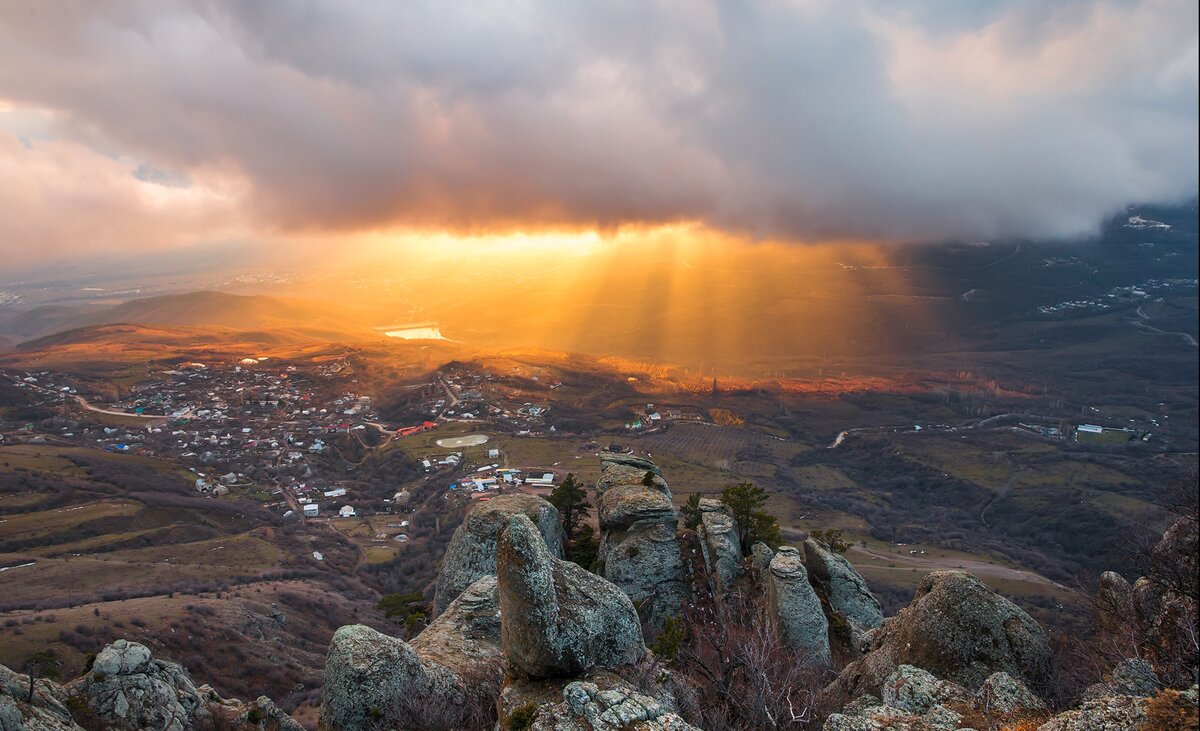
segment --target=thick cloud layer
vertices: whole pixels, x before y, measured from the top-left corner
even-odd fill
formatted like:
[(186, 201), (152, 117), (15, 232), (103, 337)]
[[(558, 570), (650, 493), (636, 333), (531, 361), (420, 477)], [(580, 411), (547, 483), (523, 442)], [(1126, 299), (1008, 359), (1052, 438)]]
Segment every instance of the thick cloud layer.
[[(1197, 194), (1197, 8), (1194, 0), (1140, 0), (882, 3), (850, 0), (731, 2), (612, 0), (606, 2), (319, 0), (273, 3), (209, 0), (50, 0), (0, 6), (0, 250), (166, 242), (186, 238), (424, 226), (464, 230), (546, 226), (598, 227), (690, 220), (749, 235), (797, 239), (922, 239), (1081, 235), (1128, 202), (1188, 197)], [(79, 197), (89, 204), (68, 230)]]

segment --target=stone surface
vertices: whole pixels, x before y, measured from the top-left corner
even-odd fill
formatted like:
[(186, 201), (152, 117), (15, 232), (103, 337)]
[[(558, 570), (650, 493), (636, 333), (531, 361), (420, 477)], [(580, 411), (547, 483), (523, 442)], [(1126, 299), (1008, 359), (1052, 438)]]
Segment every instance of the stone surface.
[(1004, 672), (997, 672), (988, 677), (974, 695), (974, 704), (979, 708), (1001, 713), (1012, 713), (1026, 711), (1046, 711), (1046, 704), (1023, 683)]
[(443, 557), (432, 610), (436, 617), (469, 586), (479, 578), (496, 573), (496, 537), (511, 515), (524, 514), (537, 526), (552, 554), (557, 557), (563, 556), (563, 536), (560, 517), (554, 506), (540, 497), (524, 494), (499, 495), (486, 502), (478, 502), (470, 510), (454, 533)]
[(993, 673), (1002, 671), (1020, 680), (1036, 692), (1044, 692), (1049, 685), (1050, 651), (1046, 633), (1023, 610), (991, 591), (975, 577), (963, 571), (933, 572), (923, 580), (909, 606), (883, 624), (872, 639), (874, 647), (867, 655), (846, 667), (826, 693), (852, 699), (864, 693), (877, 693), (884, 680), (900, 665), (907, 664), (925, 669), (944, 679), (975, 690)]
[(477, 580), (410, 644), (361, 625), (341, 626), (333, 636), (325, 667), (325, 690), (321, 716), (322, 729), (342, 731), (373, 729), (385, 722), (401, 728), (422, 729), (449, 728), (476, 709), (493, 703), (499, 692), (504, 665), (499, 643), (499, 609), (496, 578), (490, 576)]
[(1150, 664), (1144, 660), (1135, 658), (1121, 662), (1108, 674), (1103, 682), (1092, 685), (1084, 691), (1083, 699), (1092, 699), (1122, 695), (1145, 697), (1153, 696), (1161, 687), (1160, 680)]
[(511, 517), (498, 540), (497, 568), (501, 617), (501, 643), (512, 673), (518, 676), (540, 678), (578, 676), (595, 667), (614, 667), (635, 662), (646, 653), (639, 618), (628, 596), (614, 584), (575, 565), (555, 558), (547, 548), (541, 535), (528, 517), (519, 513)]
[(699, 528), (710, 572), (716, 579), (718, 590), (727, 591), (744, 573), (738, 526), (730, 508), (718, 500), (707, 498), (700, 499), (701, 521)]
[(659, 522), (674, 528), (678, 521), (678, 515), (669, 495), (652, 488), (637, 484), (633, 485), (615, 485), (598, 497), (597, 505), (597, 516), (601, 531), (618, 531), (627, 529), (636, 522), (652, 521)]
[(916, 715), (925, 714), (935, 706), (958, 702), (966, 702), (971, 698), (966, 690), (956, 684), (941, 680), (927, 671), (908, 665), (901, 665), (885, 680), (881, 689), (883, 704)]
[(769, 568), (770, 563), (774, 556), (772, 549), (763, 542), (755, 542), (751, 548), (751, 565), (754, 570), (764, 574)]
[(50, 680), (40, 679), (35, 682), (33, 700), (29, 702), (29, 676), (0, 665), (0, 731), (83, 731), (73, 720), (66, 706), (67, 696), (62, 687)]
[(1129, 696), (1110, 696), (1086, 701), (1077, 709), (1058, 714), (1050, 720), (1038, 727), (1038, 731), (1132, 731), (1139, 728), (1146, 720), (1147, 699), (1141, 697)]
[(816, 665), (828, 665), (831, 659), (827, 620), (818, 597), (809, 582), (806, 568), (798, 550), (791, 547), (780, 547), (770, 564), (769, 602), (787, 645), (798, 654), (802, 661)]
[(500, 702), (500, 728), (515, 727), (518, 717), (529, 731), (701, 731), (686, 722), (675, 713), (672, 700), (665, 690), (655, 697), (638, 691), (626, 681), (611, 673), (597, 672), (579, 680), (542, 681), (538, 682), (517, 681), (504, 689)]
[(851, 644), (859, 646), (865, 633), (880, 626), (883, 620), (883, 614), (880, 604), (871, 592), (865, 580), (843, 556), (835, 552), (823, 542), (810, 538), (804, 542), (804, 559), (811, 579), (821, 586), (832, 610), (841, 614), (850, 625), (851, 633)]
[(680, 543), (675, 529), (656, 521), (638, 521), (621, 533), (619, 543), (609, 546), (603, 564), (603, 576), (627, 594), (644, 623), (657, 632), (668, 617), (679, 614), (681, 605), (691, 596), (691, 587), (681, 553)]
[(654, 475), (652, 489), (671, 497), (671, 491), (659, 468), (652, 461), (642, 458), (624, 455), (606, 455), (601, 458), (601, 476), (596, 485), (596, 493), (598, 498), (602, 497), (611, 487), (619, 485), (642, 485), (646, 472), (650, 472)]
[(67, 688), (68, 693), (79, 697), (93, 715), (108, 729), (134, 731), (153, 729), (164, 731), (182, 731), (209, 717), (206, 703), (184, 669), (176, 663), (153, 659), (145, 646), (124, 640), (118, 640), (97, 653), (91, 672), (72, 682)]

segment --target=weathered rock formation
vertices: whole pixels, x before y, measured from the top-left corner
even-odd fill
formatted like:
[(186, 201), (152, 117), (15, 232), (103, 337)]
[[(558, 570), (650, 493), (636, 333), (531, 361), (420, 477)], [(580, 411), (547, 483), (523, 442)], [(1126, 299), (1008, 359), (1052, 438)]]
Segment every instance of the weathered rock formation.
[(828, 632), (829, 626), (819, 598), (811, 585), (802, 557), (797, 549), (790, 547), (781, 547), (770, 562), (769, 569), (768, 600), (785, 642), (807, 662), (816, 665), (828, 665), (831, 660), (830, 646)]
[(975, 577), (963, 571), (933, 572), (923, 580), (911, 604), (881, 626), (873, 640), (874, 649), (864, 657), (846, 667), (830, 690), (852, 698), (867, 693), (878, 693), (885, 679), (901, 665), (912, 665), (971, 689), (978, 688), (993, 673), (1003, 671), (1042, 693), (1049, 685), (1050, 651), (1046, 634), (1036, 622), (1014, 604), (994, 593)]
[(744, 572), (738, 525), (730, 508), (718, 500), (703, 497), (700, 501), (701, 519), (699, 529), (707, 565), (711, 567), (718, 591), (728, 591)]
[[(667, 618), (679, 613), (680, 606), (692, 598), (690, 570), (681, 553), (681, 545), (677, 531), (678, 515), (672, 503), (670, 488), (651, 461), (622, 456), (602, 458), (601, 477), (597, 484), (597, 513), (601, 534), (598, 558), (602, 575), (622, 589), (634, 603), (642, 620), (652, 628), (659, 629)], [(653, 474), (653, 486), (644, 485), (646, 473)]]
[(67, 706), (68, 696), (61, 686), (48, 680), (40, 679), (36, 681), (32, 701), (29, 697), (29, 676), (17, 673), (0, 664), (0, 731), (83, 731), (75, 722)]
[(869, 695), (863, 696), (826, 720), (824, 731), (928, 731), (939, 730), (950, 731), (969, 728), (968, 715), (986, 720), (995, 727), (1001, 722), (1043, 718), (1046, 707), (1037, 696), (1019, 681), (1004, 673), (995, 673), (986, 680), (979, 692), (973, 695), (960, 685), (940, 679), (925, 670), (902, 664), (882, 682), (882, 698)]
[(182, 666), (171, 662), (153, 659), (148, 648), (140, 644), (118, 639), (97, 654), (91, 671), (75, 681), (68, 687), (68, 692), (83, 699), (91, 714), (102, 722), (105, 728), (133, 731), (151, 728), (166, 731), (181, 731), (192, 727), (198, 719), (209, 715), (206, 703)]
[(483, 576), (496, 575), (496, 537), (511, 515), (524, 514), (536, 525), (551, 553), (557, 557), (563, 556), (563, 536), (560, 517), (554, 506), (540, 497), (524, 494), (500, 495), (486, 502), (476, 503), (466, 515), (461, 525), (455, 530), (442, 561), (433, 604), (433, 615), (437, 616), (469, 586)]
[(804, 542), (804, 559), (810, 580), (817, 584), (828, 601), (832, 610), (841, 615), (849, 627), (851, 643), (856, 648), (860, 646), (866, 633), (882, 624), (883, 614), (880, 604), (871, 592), (864, 579), (843, 556), (835, 552), (823, 542), (810, 538)]
[(333, 636), (326, 664), (322, 727), (342, 731), (377, 728), (383, 722), (402, 728), (454, 729), (479, 708), (490, 706), (499, 692), (504, 666), (500, 645), (500, 620), (496, 577), (490, 576), (477, 580), (410, 644), (361, 625), (342, 626)]
[(499, 705), (501, 728), (523, 727), (533, 731), (700, 731), (679, 717), (674, 711), (671, 696), (663, 687), (655, 697), (639, 691), (621, 677), (607, 671), (596, 671), (579, 680), (537, 681), (518, 681), (510, 684), (502, 693)]
[(497, 562), (502, 646), (512, 674), (533, 679), (578, 676), (596, 667), (614, 667), (638, 662), (646, 651), (637, 614), (628, 596), (613, 584), (569, 562), (560, 560), (552, 555), (534, 524), (524, 514), (511, 516), (497, 542)]
[(232, 699), (222, 699), (209, 686), (196, 687), (181, 665), (153, 658), (146, 646), (121, 639), (107, 646), (96, 656), (92, 668), (84, 675), (64, 685), (45, 679), (36, 679), (32, 700), (29, 695), (29, 677), (0, 665), (0, 731), (83, 731), (83, 727), (122, 731), (179, 731), (209, 728), (223, 728), (237, 731), (303, 731), (303, 727), (266, 697), (247, 703)]

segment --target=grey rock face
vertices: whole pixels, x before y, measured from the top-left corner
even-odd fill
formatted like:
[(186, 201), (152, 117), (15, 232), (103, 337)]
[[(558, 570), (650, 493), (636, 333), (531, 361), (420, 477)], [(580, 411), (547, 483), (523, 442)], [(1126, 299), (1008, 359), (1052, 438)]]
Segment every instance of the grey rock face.
[(33, 700), (29, 702), (28, 676), (0, 665), (0, 731), (83, 731), (74, 721), (66, 707), (67, 695), (61, 686), (43, 678), (36, 681)]
[[(691, 598), (692, 588), (677, 532), (678, 514), (672, 503), (669, 489), (652, 462), (638, 458), (623, 457), (618, 459), (605, 459), (601, 465), (602, 475), (597, 485), (597, 514), (601, 532), (599, 559), (602, 575), (623, 590), (634, 603), (642, 620), (657, 632), (667, 618), (678, 613), (681, 604)], [(645, 486), (643, 480), (647, 472), (655, 475), (655, 485)]]
[(598, 497), (597, 515), (601, 531), (616, 531), (628, 529), (634, 522), (649, 521), (659, 522), (674, 528), (678, 521), (678, 515), (669, 496), (657, 490), (639, 484), (635, 485), (615, 485)]
[(811, 578), (820, 584), (827, 597), (832, 610), (842, 614), (850, 625), (852, 645), (859, 646), (864, 634), (882, 624), (883, 616), (880, 604), (870, 591), (866, 582), (846, 559), (821, 542), (810, 538), (804, 542), (805, 563)]
[(924, 670), (908, 665), (901, 665), (885, 681), (882, 687), (882, 699), (884, 705), (918, 715), (928, 713), (934, 706), (968, 701), (970, 696), (961, 686), (941, 680)]
[(655, 697), (639, 691), (613, 673), (598, 671), (576, 680), (564, 679), (553, 681), (515, 681), (504, 689), (499, 704), (500, 728), (509, 728), (520, 716), (532, 731), (700, 731), (685, 722), (674, 711), (674, 700), (665, 688), (659, 687), (659, 692)]
[(563, 556), (563, 536), (560, 517), (553, 505), (537, 496), (523, 494), (500, 495), (491, 500), (474, 505), (454, 533), (444, 555), (437, 582), (433, 611), (436, 617), (472, 583), (482, 577), (496, 574), (496, 537), (511, 515), (524, 514), (536, 525), (551, 553), (557, 557)]
[(501, 643), (512, 674), (530, 678), (568, 677), (581, 675), (594, 667), (615, 667), (637, 661), (646, 652), (638, 616), (628, 596), (617, 586), (573, 564), (556, 559), (546, 547), (541, 535), (527, 516), (519, 514), (511, 517), (498, 540), (497, 569), (501, 615)]
[(1119, 731), (1137, 729), (1145, 722), (1147, 700), (1141, 697), (1129, 696), (1109, 696), (1086, 701), (1077, 709), (1058, 714), (1039, 727), (1039, 731)]
[(974, 702), (977, 707), (1000, 713), (1011, 713), (1023, 711), (1042, 711), (1046, 709), (1046, 704), (1023, 683), (1004, 672), (997, 672), (987, 678), (974, 697)]
[(807, 572), (798, 550), (791, 547), (781, 547), (770, 563), (769, 600), (787, 644), (807, 662), (818, 665), (828, 665), (831, 659), (827, 620), (818, 597), (809, 582)]
[(902, 664), (914, 665), (971, 689), (977, 688), (993, 673), (1002, 671), (1020, 680), (1036, 691), (1043, 691), (1049, 686), (1050, 650), (1046, 635), (1033, 619), (1015, 605), (991, 591), (975, 577), (963, 571), (933, 572), (923, 580), (911, 604), (881, 626), (873, 638), (874, 649), (863, 658), (847, 666), (828, 691), (852, 698), (865, 693), (876, 693), (887, 677)]
[(107, 728), (134, 731), (145, 729), (160, 729), (164, 731), (182, 731), (208, 715), (205, 702), (183, 668), (175, 663), (153, 659), (145, 646), (124, 640), (118, 640), (98, 653), (91, 672), (73, 682), (68, 688), (69, 694), (79, 696)]
[(245, 711), (237, 718), (237, 723), (248, 729), (270, 729), (270, 731), (306, 731), (302, 725), (281, 709), (269, 698), (265, 696), (261, 696), (246, 706)]
[(1084, 699), (1095, 699), (1110, 696), (1124, 695), (1142, 697), (1152, 697), (1162, 685), (1151, 664), (1141, 659), (1130, 659), (1122, 662), (1116, 666), (1103, 682), (1091, 686), (1084, 691)]
[(637, 521), (621, 534), (619, 544), (608, 547), (604, 564), (604, 576), (626, 593), (637, 609), (640, 617), (656, 631), (660, 629), (667, 618), (678, 614), (680, 607), (691, 594), (691, 585), (685, 580), (686, 572), (680, 549), (680, 543), (675, 529), (656, 521)]
[(765, 573), (769, 568), (770, 563), (774, 556), (774, 552), (765, 543), (757, 542), (751, 546), (751, 567), (757, 571)]
[(606, 455), (601, 458), (601, 476), (596, 485), (596, 496), (601, 497), (612, 487), (618, 485), (641, 485), (647, 471), (654, 475), (652, 489), (671, 497), (671, 491), (659, 468), (651, 460), (625, 455)]
[(711, 573), (716, 577), (718, 589), (728, 590), (744, 571), (737, 523), (730, 509), (718, 500), (703, 497), (700, 501), (701, 521), (699, 529)]
[(326, 663), (325, 688), (321, 723), (323, 729), (342, 731), (374, 729), (384, 722), (406, 729), (451, 729), (476, 707), (493, 703), (498, 694), (504, 665), (499, 643), (499, 610), (496, 577), (487, 576), (475, 582), (410, 644), (359, 624), (339, 628), (332, 639)]

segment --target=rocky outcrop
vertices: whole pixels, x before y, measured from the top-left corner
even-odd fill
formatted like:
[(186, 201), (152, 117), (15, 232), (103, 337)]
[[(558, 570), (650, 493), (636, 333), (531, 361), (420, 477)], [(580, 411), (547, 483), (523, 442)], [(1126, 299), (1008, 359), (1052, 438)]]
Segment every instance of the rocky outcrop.
[(654, 520), (637, 521), (620, 535), (620, 542), (614, 546), (609, 545), (604, 562), (604, 577), (623, 590), (633, 603), (644, 623), (656, 633), (668, 618), (679, 613), (681, 607), (691, 596), (691, 584), (686, 579), (689, 573), (681, 554), (681, 545), (675, 528)]
[(877, 693), (885, 679), (901, 665), (913, 665), (971, 689), (979, 688), (992, 673), (1003, 671), (1039, 692), (1044, 692), (1049, 683), (1050, 653), (1047, 637), (1041, 627), (1020, 608), (991, 591), (975, 577), (963, 571), (943, 571), (930, 574), (922, 582), (911, 604), (882, 625), (873, 639), (873, 649), (863, 658), (847, 666), (828, 691), (851, 699), (865, 693)]
[(500, 648), (500, 618), (496, 577), (490, 576), (477, 580), (410, 644), (359, 624), (339, 628), (332, 639), (325, 670), (325, 688), (321, 724), (324, 729), (347, 731), (376, 728), (383, 722), (400, 728), (453, 729), (496, 700), (505, 666)]
[(1008, 714), (1030, 711), (1037, 712), (1046, 710), (1046, 704), (1023, 683), (1004, 672), (997, 672), (987, 678), (974, 695), (974, 702), (977, 707), (987, 711)]
[(663, 687), (653, 696), (635, 689), (630, 683), (611, 673), (598, 671), (580, 680), (536, 681), (517, 681), (504, 689), (499, 706), (500, 728), (522, 728), (537, 731), (699, 731), (675, 713), (669, 692)]
[(786, 644), (808, 663), (815, 665), (829, 665), (831, 658), (828, 630), (829, 625), (819, 598), (810, 584), (805, 566), (798, 550), (791, 547), (781, 547), (772, 559), (769, 568), (768, 600)]
[(563, 536), (560, 517), (554, 506), (540, 497), (524, 494), (500, 495), (486, 502), (475, 503), (454, 533), (443, 557), (433, 604), (433, 615), (438, 616), (469, 586), (479, 578), (496, 574), (496, 537), (511, 515), (520, 514), (527, 516), (537, 527), (550, 551), (556, 557), (563, 556)]
[(67, 707), (68, 697), (62, 687), (52, 681), (40, 679), (35, 682), (33, 698), (29, 698), (29, 676), (15, 672), (0, 664), (0, 731), (84, 731), (74, 721)]
[(718, 590), (727, 591), (744, 573), (738, 525), (730, 508), (718, 500), (703, 497), (700, 501), (701, 520), (699, 531), (710, 572), (716, 580)]
[(974, 696), (958, 684), (943, 680), (922, 669), (902, 664), (882, 684), (882, 698), (867, 694), (829, 717), (824, 726), (825, 731), (952, 731), (971, 728), (969, 717), (986, 720), (989, 727), (999, 727), (999, 723), (1041, 719), (1045, 717), (1045, 707), (1041, 700), (1021, 683), (1004, 673), (992, 674)]
[(578, 676), (596, 667), (614, 667), (635, 662), (645, 654), (645, 647), (637, 614), (628, 596), (615, 585), (573, 564), (554, 558), (531, 520), (522, 513), (510, 517), (497, 542), (497, 568), (501, 622), (501, 643), (512, 674), (533, 679)]
[[(601, 534), (598, 556), (601, 574), (622, 589), (633, 602), (642, 621), (653, 631), (660, 629), (667, 618), (678, 614), (682, 604), (693, 598), (691, 573), (683, 558), (677, 529), (678, 515), (672, 502), (670, 489), (651, 461), (623, 456), (604, 459), (601, 464), (601, 477), (597, 484), (597, 513)], [(644, 485), (646, 473), (654, 475), (653, 485)]]
[(758, 572), (765, 574), (769, 568), (770, 563), (774, 556), (772, 549), (763, 542), (755, 542), (751, 548), (751, 568)]
[(883, 614), (880, 604), (871, 592), (864, 579), (843, 556), (835, 552), (826, 543), (810, 538), (804, 542), (804, 560), (811, 580), (820, 586), (829, 603), (831, 609), (841, 615), (849, 626), (851, 643), (855, 647), (861, 646), (865, 633), (882, 625)]
[(653, 475), (653, 489), (670, 496), (671, 492), (668, 483), (663, 479), (661, 469), (650, 460), (629, 455), (603, 455), (601, 459), (601, 476), (596, 485), (597, 497), (602, 497), (611, 487), (619, 485), (641, 485), (647, 472)]
[(141, 644), (118, 639), (98, 653), (90, 672), (66, 687), (69, 694), (80, 698), (91, 716), (98, 719), (106, 729), (136, 731), (153, 728), (165, 731), (184, 731), (210, 715), (205, 702), (183, 667), (175, 663), (152, 658), (150, 650)]

